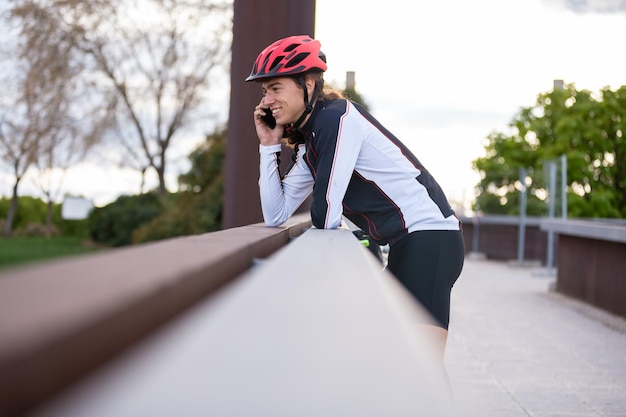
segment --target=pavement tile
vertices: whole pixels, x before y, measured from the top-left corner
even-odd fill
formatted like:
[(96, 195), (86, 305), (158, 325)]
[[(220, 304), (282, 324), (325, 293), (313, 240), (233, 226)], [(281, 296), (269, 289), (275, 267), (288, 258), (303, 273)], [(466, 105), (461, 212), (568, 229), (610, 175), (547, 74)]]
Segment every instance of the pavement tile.
[(509, 263), (468, 259), (463, 272), (453, 290), (450, 328), (446, 358), (446, 365), (458, 407), (466, 416), (497, 417), (583, 417), (626, 417), (626, 320), (553, 291), (555, 278), (536, 268), (514, 267)]

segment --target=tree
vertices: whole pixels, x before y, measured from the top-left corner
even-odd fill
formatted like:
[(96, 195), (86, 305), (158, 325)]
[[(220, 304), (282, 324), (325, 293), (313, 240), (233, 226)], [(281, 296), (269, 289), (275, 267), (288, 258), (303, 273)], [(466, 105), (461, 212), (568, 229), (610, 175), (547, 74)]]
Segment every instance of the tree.
[[(15, 179), (13, 184), (11, 202), (4, 225), (3, 236), (10, 236), (12, 232), (18, 205), (18, 187), (26, 171), (35, 159), (34, 155), (36, 151), (37, 141), (41, 138), (35, 129), (30, 130), (27, 126), (11, 121), (5, 119), (0, 126), (0, 150), (3, 160), (10, 165)], [(28, 101), (24, 110), (26, 114), (33, 113), (33, 109)]]
[[(57, 71), (56, 68), (64, 66), (65, 54), (55, 62), (50, 61), (50, 54), (39, 56), (33, 53), (28, 42), (21, 36), (24, 32), (11, 25), (12, 21), (6, 21), (7, 26), (11, 29), (9, 39), (15, 41), (15, 46), (4, 49), (6, 61), (14, 63), (13, 67), (4, 66), (4, 78), (5, 94), (2, 98), (2, 113), (0, 121), (0, 153), (4, 161), (11, 166), (14, 179), (11, 202), (3, 232), (6, 237), (11, 235), (18, 206), (18, 187), (25, 174), (38, 157), (38, 153), (45, 138), (57, 134), (59, 125), (56, 112), (63, 106), (64, 96), (56, 93), (56, 89), (66, 75), (63, 70)], [(41, 40), (41, 33), (36, 33), (33, 38)]]
[(14, 10), (18, 10), (25, 25), (44, 17), (60, 32), (82, 51), (83, 63), (91, 71), (82, 75), (105, 91), (115, 124), (108, 131), (108, 144), (118, 144), (124, 149), (116, 154), (109, 152), (119, 164), (132, 166), (142, 173), (148, 168), (153, 168), (158, 176), (160, 194), (166, 193), (165, 177), (168, 161), (168, 152), (182, 135), (182, 131), (198, 121), (206, 120), (209, 116), (201, 113), (211, 85), (218, 82), (214, 76), (217, 68), (227, 69), (231, 37), (231, 3), (226, 0), (11, 0)]
[(168, 160), (167, 154), (183, 128), (195, 122), (194, 118), (207, 117), (199, 114), (206, 98), (215, 68), (226, 69), (230, 47), (231, 6), (227, 1), (146, 0), (142, 1), (116, 1), (116, 7), (106, 9), (107, 15), (86, 21), (78, 14), (67, 29), (77, 36), (77, 41), (90, 60), (94, 73), (114, 95), (116, 128), (111, 134), (124, 148), (122, 163), (133, 166), (143, 173), (149, 167), (154, 169), (158, 177), (160, 194), (166, 194), (165, 176)]
[(520, 189), (519, 168), (528, 168), (532, 179), (528, 194), (529, 199), (528, 214), (545, 215), (547, 194), (545, 180), (542, 174), (544, 162), (564, 154), (567, 158), (567, 180), (568, 211), (571, 217), (626, 217), (626, 167), (616, 161), (626, 161), (626, 143), (623, 136), (626, 131), (626, 85), (614, 91), (604, 87), (597, 96), (586, 90), (577, 91), (572, 84), (562, 89), (557, 89), (539, 95), (534, 106), (521, 109), (509, 124), (510, 134), (495, 132), (488, 136), (485, 148), (486, 156), (473, 160), (473, 165), (481, 174), (482, 179), (477, 187), (479, 193), (476, 204), (484, 213), (516, 214)]
[[(9, 11), (7, 25), (12, 31), (8, 41), (13, 41), (13, 47), (7, 47), (4, 51), (9, 62), (15, 63), (13, 67), (5, 67), (4, 91), (8, 93), (3, 96), (0, 136), (0, 153), (5, 161), (12, 166), (15, 179), (12, 195), (12, 202), (4, 229), (4, 235), (10, 236), (18, 204), (18, 186), (28, 170), (36, 163), (40, 173), (50, 173), (59, 167), (66, 168), (70, 160), (81, 159), (97, 139), (99, 130), (105, 119), (98, 119), (98, 102), (94, 107), (90, 103), (85, 86), (80, 84), (78, 77), (83, 69), (81, 61), (76, 58), (76, 46), (72, 39), (60, 30), (58, 23), (47, 14), (28, 2), (18, 2)], [(51, 186), (44, 186), (43, 190), (48, 198), (48, 228), (52, 230), (52, 215), (53, 203)], [(90, 121), (85, 128), (80, 115), (89, 117)]]

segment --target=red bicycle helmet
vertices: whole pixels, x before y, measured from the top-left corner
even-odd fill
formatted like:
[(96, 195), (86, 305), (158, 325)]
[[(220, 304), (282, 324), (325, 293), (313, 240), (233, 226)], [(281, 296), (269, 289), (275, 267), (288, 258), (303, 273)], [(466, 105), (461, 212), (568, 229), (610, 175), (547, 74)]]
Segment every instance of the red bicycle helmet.
[(319, 41), (313, 39), (306, 35), (298, 35), (289, 37), (276, 41), (264, 49), (257, 58), (250, 74), (245, 81), (255, 81), (274, 77), (300, 74), (312, 70), (326, 71), (327, 68), (325, 54), (320, 50), (321, 46)]

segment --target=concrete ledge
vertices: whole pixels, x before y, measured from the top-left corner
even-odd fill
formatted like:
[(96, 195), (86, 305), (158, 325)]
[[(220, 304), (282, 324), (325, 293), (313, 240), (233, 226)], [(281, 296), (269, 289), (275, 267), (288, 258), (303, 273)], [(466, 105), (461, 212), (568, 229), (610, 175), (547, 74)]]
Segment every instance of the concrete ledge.
[(203, 415), (236, 417), (255, 416), (343, 417), (348, 416), (457, 416), (437, 356), (433, 353), (430, 336), (420, 324), (432, 322), (430, 318), (373, 256), (346, 230), (323, 230), (311, 229), (209, 299), (205, 300), (85, 383), (40, 410), (36, 417), (198, 416)]
[(174, 239), (5, 271), (0, 278), (0, 415), (4, 417), (19, 414), (59, 391), (228, 281), (247, 270), (254, 259), (268, 256), (311, 225), (308, 215), (295, 217), (280, 228), (269, 228), (260, 224), (230, 229), (208, 234)]
[[(463, 224), (507, 225), (512, 226), (518, 226), (520, 223), (520, 216), (500, 215), (486, 215), (482, 216), (475, 216), (469, 217), (463, 216), (459, 217)], [(539, 226), (543, 218), (540, 217), (529, 216), (524, 218), (524, 222), (526, 226)]]
[(586, 302), (622, 317), (626, 317), (626, 304), (624, 296), (626, 292), (626, 280), (623, 279), (626, 266), (626, 259), (624, 255), (626, 247), (626, 225), (618, 221), (560, 220), (545, 220), (540, 227), (545, 230), (550, 230), (558, 234), (559, 238), (556, 291)]
[(560, 234), (599, 240), (604, 240), (616, 242), (626, 243), (626, 225), (618, 223), (602, 223), (598, 221), (570, 220), (541, 220), (541, 230), (551, 231)]

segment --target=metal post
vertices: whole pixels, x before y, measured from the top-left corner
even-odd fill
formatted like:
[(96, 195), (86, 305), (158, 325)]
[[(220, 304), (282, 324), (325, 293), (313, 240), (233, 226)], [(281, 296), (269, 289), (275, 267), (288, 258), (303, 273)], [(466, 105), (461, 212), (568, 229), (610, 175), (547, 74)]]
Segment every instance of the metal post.
[(561, 157), (561, 196), (562, 194), (561, 203), (562, 205), (561, 210), (561, 214), (562, 219), (567, 219), (568, 206), (567, 205), (567, 157), (564, 153)]
[(479, 222), (478, 213), (475, 213), (473, 219), (473, 224), (472, 245), (472, 252), (474, 253), (478, 253), (479, 251), (479, 230), (480, 226)]
[[(555, 197), (554, 199), (556, 188), (556, 162), (552, 161), (548, 164), (549, 170), (549, 211), (548, 215), (549, 219), (554, 219), (555, 211)], [(547, 259), (546, 263), (548, 276), (553, 274), (554, 242), (554, 233), (553, 229), (548, 231), (547, 254)]]
[(526, 168), (519, 168), (519, 175), (521, 184), (520, 197), (520, 216), (518, 236), (518, 263), (521, 264), (524, 262), (525, 238), (526, 209), (527, 191), (526, 178), (528, 173)]

